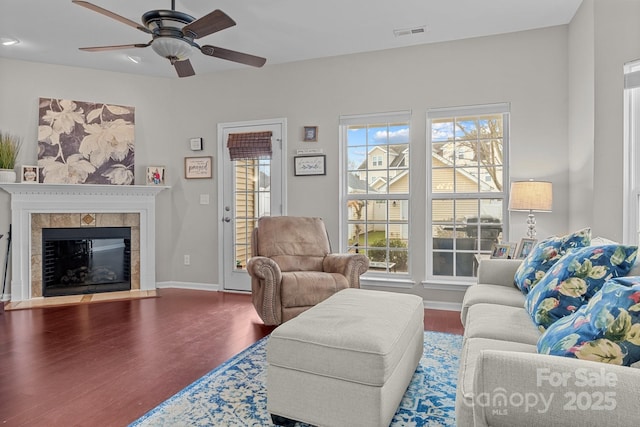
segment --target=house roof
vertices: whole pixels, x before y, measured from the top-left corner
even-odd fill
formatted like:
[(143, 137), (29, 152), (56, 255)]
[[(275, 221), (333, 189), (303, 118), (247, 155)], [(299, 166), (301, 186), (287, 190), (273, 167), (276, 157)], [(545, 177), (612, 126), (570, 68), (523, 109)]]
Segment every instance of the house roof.
[(408, 144), (391, 144), (389, 145), (377, 145), (373, 147), (369, 150), (368, 155), (358, 168), (358, 169), (362, 170), (366, 169), (368, 164), (367, 160), (371, 153), (376, 150), (380, 150), (386, 153), (390, 153), (395, 156), (390, 165), (391, 168), (402, 167), (406, 167), (406, 155), (408, 151)]
[(371, 192), (375, 192), (375, 190), (369, 186), (365, 180), (362, 180), (352, 173), (347, 174), (348, 179), (347, 183), (351, 193), (366, 193), (367, 191)]

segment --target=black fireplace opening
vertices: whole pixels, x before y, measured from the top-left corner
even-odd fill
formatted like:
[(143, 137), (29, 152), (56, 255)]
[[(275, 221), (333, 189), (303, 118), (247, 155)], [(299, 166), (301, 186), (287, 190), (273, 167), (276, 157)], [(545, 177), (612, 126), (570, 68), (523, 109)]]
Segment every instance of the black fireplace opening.
[(88, 227), (86, 228), (42, 228), (43, 259), (42, 260), (43, 296), (61, 296), (131, 290), (131, 227)]

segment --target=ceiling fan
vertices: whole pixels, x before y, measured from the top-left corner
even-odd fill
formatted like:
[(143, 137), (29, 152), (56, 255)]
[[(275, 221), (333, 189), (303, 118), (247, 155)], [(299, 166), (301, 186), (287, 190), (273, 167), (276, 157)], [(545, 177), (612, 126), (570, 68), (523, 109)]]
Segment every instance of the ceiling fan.
[(86, 1), (72, 0), (73, 3), (99, 13), (151, 35), (153, 39), (148, 43), (92, 47), (85, 47), (80, 50), (93, 52), (122, 49), (151, 47), (155, 52), (169, 60), (176, 70), (179, 77), (194, 76), (195, 72), (189, 60), (190, 56), (196, 48), (206, 55), (260, 68), (267, 62), (265, 58), (210, 45), (199, 46), (193, 39), (198, 39), (236, 25), (234, 20), (220, 10), (216, 10), (198, 19), (184, 13), (175, 10), (175, 0), (171, 0), (171, 10), (151, 10), (142, 15), (143, 25), (110, 11)]

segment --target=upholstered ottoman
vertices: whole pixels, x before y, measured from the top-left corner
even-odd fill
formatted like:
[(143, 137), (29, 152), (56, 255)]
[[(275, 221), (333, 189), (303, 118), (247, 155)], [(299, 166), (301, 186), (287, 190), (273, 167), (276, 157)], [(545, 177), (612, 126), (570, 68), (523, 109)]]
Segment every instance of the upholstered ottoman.
[(392, 419), (423, 353), (424, 325), (424, 308), (422, 298), (412, 295), (350, 288), (338, 292), (329, 298), (276, 328), (270, 336), (267, 347), (267, 408), (275, 424), (290, 425), (295, 420), (318, 426), (367, 426), (388, 426)]

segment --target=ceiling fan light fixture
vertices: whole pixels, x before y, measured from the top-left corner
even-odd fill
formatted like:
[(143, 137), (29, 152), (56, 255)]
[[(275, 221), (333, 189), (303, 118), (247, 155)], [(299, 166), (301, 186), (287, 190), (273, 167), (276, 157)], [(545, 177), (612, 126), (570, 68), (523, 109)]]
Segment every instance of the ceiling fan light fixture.
[[(71, 2), (141, 31), (152, 36), (151, 42), (145, 43), (136, 43), (121, 45), (82, 47), (81, 51), (95, 52), (150, 47), (159, 55), (169, 60), (179, 77), (188, 77), (196, 74), (189, 59), (195, 51), (213, 57), (255, 67), (261, 67), (266, 63), (266, 58), (256, 56), (220, 47), (206, 45), (201, 47), (195, 40), (237, 25), (235, 21), (222, 11), (217, 9), (197, 19), (187, 14), (175, 10), (175, 0), (172, 0), (171, 10), (150, 10), (142, 15), (142, 25), (129, 19), (87, 1), (74, 0)], [(136, 63), (140, 62), (138, 58), (129, 55), (128, 59)]]
[(181, 61), (189, 58), (193, 52), (193, 46), (183, 39), (171, 37), (156, 37), (151, 44), (152, 49), (158, 54), (173, 61)]

